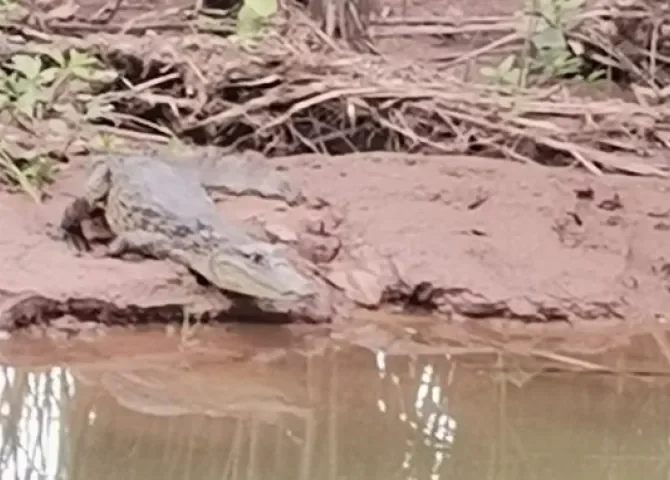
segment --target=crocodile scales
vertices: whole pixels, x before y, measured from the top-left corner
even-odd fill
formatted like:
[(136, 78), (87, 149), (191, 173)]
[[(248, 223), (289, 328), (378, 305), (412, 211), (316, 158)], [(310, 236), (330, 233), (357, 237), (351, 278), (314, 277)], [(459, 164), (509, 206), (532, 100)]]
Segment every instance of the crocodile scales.
[(288, 258), (283, 247), (257, 238), (244, 226), (224, 217), (205, 190), (207, 186), (218, 187), (229, 193), (253, 192), (263, 196), (281, 196), (291, 201), (297, 198), (286, 183), (278, 182), (279, 187), (273, 190), (267, 183), (272, 173), (253, 162), (233, 156), (216, 158), (203, 156), (200, 160), (149, 154), (103, 155), (95, 161), (83, 195), (75, 199), (62, 216), (61, 227), (69, 239), (84, 241), (81, 225), (99, 205), (103, 209), (108, 226), (115, 237), (108, 246), (106, 256), (119, 256), (129, 251), (158, 259), (168, 259), (185, 266), (221, 289), (256, 298), (279, 299), (308, 296), (314, 293), (312, 282), (297, 269)]

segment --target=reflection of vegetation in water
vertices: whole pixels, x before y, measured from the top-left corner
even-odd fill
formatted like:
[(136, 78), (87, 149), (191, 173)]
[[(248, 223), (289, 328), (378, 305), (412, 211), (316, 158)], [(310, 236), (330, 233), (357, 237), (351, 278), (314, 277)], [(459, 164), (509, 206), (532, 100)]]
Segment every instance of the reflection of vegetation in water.
[[(407, 476), (424, 477), (427, 471), (437, 474), (442, 470), (454, 439), (455, 420), (449, 415), (443, 389), (443, 378), (431, 363), (413, 362), (417, 374), (394, 373), (386, 369), (386, 356), (381, 352), (377, 357), (378, 370), (374, 368), (374, 358), (368, 355), (364, 375), (368, 382), (377, 376), (387, 388), (379, 397), (356, 397), (364, 415), (341, 416), (333, 423), (309, 416), (289, 414), (274, 417), (272, 421), (262, 411), (227, 419), (195, 412), (164, 416), (151, 415), (122, 406), (106, 388), (81, 383), (66, 370), (55, 368), (38, 373), (5, 368), (0, 386), (3, 421), (0, 471), (17, 478), (82, 478), (135, 475), (139, 478), (237, 478), (254, 479), (267, 477), (305, 479), (317, 477), (338, 465), (344, 475), (358, 478), (345, 459), (361, 453), (350, 441), (366, 432), (359, 421), (368, 417), (377, 426), (391, 429), (390, 444), (373, 446), (378, 433), (362, 436), (370, 449), (368, 453), (383, 452), (387, 465), (364, 464), (363, 468), (390, 474), (400, 466)], [(301, 367), (311, 371), (306, 382), (317, 397), (333, 395), (333, 402), (323, 412), (328, 417), (344, 405), (342, 394), (351, 391), (352, 384), (324, 384), (319, 381), (343, 366), (346, 380), (349, 369), (347, 358), (328, 354), (326, 363), (308, 361)], [(210, 379), (213, 387), (227, 390), (226, 399), (237, 390), (232, 383), (216, 385), (215, 375)], [(213, 394), (205, 403), (216, 403), (218, 394)], [(383, 418), (368, 416), (377, 409)], [(167, 379), (151, 377), (154, 381), (162, 384)], [(147, 390), (140, 387), (136, 393), (141, 396)], [(212, 456), (214, 451), (227, 453)]]
[(5, 478), (54, 478), (65, 470), (68, 444), (66, 440), (68, 432), (65, 424), (62, 420), (62, 413), (74, 393), (72, 379), (68, 372), (61, 368), (55, 368), (43, 373), (22, 372), (9, 367), (3, 367), (0, 379), (0, 415), (2, 415), (2, 428), (0, 432), (0, 470)]
[[(563, 377), (538, 375), (531, 380), (512, 355), (487, 356), (486, 362), (469, 362), (461, 356), (427, 355), (395, 355), (363, 349), (325, 349), (323, 354), (303, 356), (292, 350), (284, 357), (260, 364), (255, 376), (252, 361), (213, 360), (189, 363), (186, 369), (137, 358), (78, 365), (74, 374), (60, 368), (31, 372), (4, 368), (0, 377), (0, 470), (2, 477), (80, 480), (104, 478), (254, 480), (270, 478), (280, 480), (343, 479), (426, 480), (498, 478), (596, 478), (604, 465), (627, 472), (615, 478), (636, 478), (632, 473), (645, 471), (653, 479), (654, 464), (667, 460), (668, 422), (660, 421), (670, 410), (669, 385), (629, 379), (620, 393), (606, 386), (599, 377), (574, 373)], [(299, 399), (304, 400), (302, 408), (294, 409)], [(172, 414), (177, 406), (186, 414)]]
[[(381, 352), (375, 357), (366, 355), (365, 377), (368, 382), (377, 376), (385, 390), (376, 397), (355, 397), (363, 409), (362, 415), (340, 416), (333, 422), (323, 422), (309, 415), (282, 414), (271, 419), (261, 411), (224, 419), (212, 414), (212, 405), (239, 393), (228, 372), (210, 377), (211, 393), (200, 392), (202, 398), (181, 414), (164, 416), (138, 411), (116, 398), (118, 390), (80, 382), (60, 367), (37, 373), (4, 368), (1, 386), (3, 423), (1, 472), (17, 477), (78, 478), (136, 475), (140, 478), (181, 478), (195, 476), (202, 478), (256, 479), (266, 477), (307, 479), (324, 474), (323, 469), (339, 467), (344, 475), (358, 477), (347, 461), (361, 447), (350, 444), (359, 435), (368, 444), (366, 454), (382, 453), (387, 465), (364, 464), (358, 467), (387, 475), (401, 467), (404, 477), (424, 478), (427, 474), (440, 475), (453, 444), (456, 421), (449, 415), (440, 366), (425, 360), (413, 360), (409, 373), (405, 371), (407, 360), (402, 360), (402, 373), (387, 369), (385, 353)], [(346, 403), (342, 396), (352, 389), (350, 382), (322, 384), (320, 379), (339, 376), (336, 372), (343, 367), (345, 381), (350, 370), (346, 356), (327, 355), (324, 363), (309, 360), (287, 376), (292, 377), (304, 368), (309, 371), (306, 382), (317, 397), (332, 396), (333, 402), (322, 412), (329, 417)], [(123, 383), (141, 399), (153, 404), (146, 396), (146, 382), (162, 386), (164, 402), (176, 400), (165, 392), (166, 385), (179, 381), (177, 377), (151, 375), (136, 385)], [(388, 444), (373, 445), (381, 437), (375, 432), (367, 432), (360, 421), (366, 418), (372, 421), (371, 426), (393, 431)], [(207, 414), (197, 414), (200, 403), (209, 405)], [(262, 385), (248, 385), (242, 390), (257, 391)], [(193, 394), (194, 382), (185, 382), (183, 386)], [(138, 372), (145, 372), (147, 365), (137, 366)], [(376, 409), (382, 418), (370, 416)], [(114, 374), (113, 367), (102, 379)], [(212, 456), (213, 450), (227, 454)], [(248, 382), (255, 383), (252, 376), (246, 376)]]
[[(411, 433), (406, 440), (407, 449), (402, 462), (402, 468), (409, 473), (413, 468), (417, 449), (428, 451), (432, 458), (431, 472), (436, 475), (440, 470), (449, 454), (454, 441), (457, 422), (448, 412), (448, 401), (444, 392), (442, 379), (432, 362), (424, 362), (414, 359), (411, 366), (414, 372), (420, 372), (416, 388), (401, 387), (401, 380), (399, 376), (387, 371), (386, 354), (380, 350), (376, 354), (376, 364), (381, 382), (390, 379), (399, 398), (406, 390), (415, 393), (411, 407), (403, 406), (398, 415), (399, 420), (410, 428)], [(379, 411), (385, 414), (391, 414), (396, 412), (389, 411), (386, 399), (378, 398), (378, 405)], [(418, 376), (414, 374), (402, 381), (414, 379)]]
[[(276, 440), (282, 473), (300, 468), (302, 446), (314, 442), (309, 418), (304, 422), (282, 417), (274, 425), (263, 415), (244, 415), (239, 418), (216, 419), (194, 413), (164, 417), (136, 412), (121, 405), (101, 387), (83, 384), (67, 370), (60, 368), (31, 372), (5, 367), (0, 378), (0, 411), (3, 421), (0, 433), (0, 471), (3, 478), (49, 479), (98, 478), (122, 478), (127, 475), (145, 478), (258, 478), (267, 476), (272, 457), (267, 454), (268, 441)], [(298, 441), (288, 438), (286, 432), (294, 432)], [(286, 465), (298, 458), (298, 466)], [(154, 383), (160, 383), (165, 378), (157, 378)]]

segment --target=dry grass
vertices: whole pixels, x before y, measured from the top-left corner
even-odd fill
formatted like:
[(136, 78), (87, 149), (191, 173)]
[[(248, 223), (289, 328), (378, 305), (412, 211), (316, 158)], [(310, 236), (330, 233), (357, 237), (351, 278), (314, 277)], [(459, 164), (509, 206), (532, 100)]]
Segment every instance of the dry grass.
[[(379, 55), (360, 53), (332, 39), (300, 11), (292, 8), (255, 45), (217, 36), (191, 22), (163, 25), (161, 36), (134, 36), (158, 25), (135, 22), (130, 26), (99, 25), (99, 33), (78, 40), (72, 33), (93, 28), (72, 23), (52, 22), (49, 40), (92, 51), (123, 73), (126, 82), (115, 91), (104, 93), (104, 101), (116, 104), (117, 112), (108, 116), (115, 132), (131, 131), (150, 140), (178, 137), (261, 150), (271, 154), (287, 154), (307, 151), (333, 153), (367, 150), (383, 150), (434, 153), (476, 153), (522, 161), (582, 166), (593, 173), (616, 171), (645, 175), (667, 176), (665, 169), (644, 160), (659, 148), (670, 146), (670, 109), (664, 102), (668, 88), (662, 83), (670, 61), (665, 55), (658, 27), (647, 34), (656, 39), (651, 51), (639, 46), (617, 47), (616, 36), (645, 33), (657, 12), (634, 5), (626, 9), (600, 8), (582, 12), (571, 33), (588, 45), (590, 57), (634, 76), (637, 87), (634, 101), (617, 98), (598, 100), (573, 96), (561, 82), (549, 88), (507, 88), (475, 84), (458, 79), (445, 65), (401, 63)], [(494, 17), (460, 21), (459, 25), (436, 25), (454, 35), (475, 30), (500, 35), (489, 45), (453, 59), (447, 67), (468, 62), (501, 48), (522, 48), (523, 38), (513, 30), (513, 18)], [(376, 20), (377, 27), (399, 28), (398, 21)], [(401, 26), (405, 31), (418, 23), (411, 19)], [(127, 33), (111, 33), (115, 28)]]
[[(363, 150), (414, 151), (448, 153), (482, 153), (524, 161), (539, 161), (568, 164), (575, 161), (594, 173), (617, 170), (646, 175), (666, 175), (664, 171), (639, 159), (635, 161), (616, 152), (648, 153), (668, 142), (670, 111), (662, 102), (628, 101), (617, 98), (596, 101), (574, 96), (560, 84), (542, 89), (503, 88), (462, 82), (448, 71), (433, 65), (404, 64), (376, 55), (358, 53), (342, 46), (320, 31), (301, 13), (296, 11), (258, 44), (243, 46), (222, 38), (214, 41), (200, 37), (171, 39), (168, 57), (151, 41), (142, 45), (132, 41), (123, 48), (110, 37), (96, 46), (98, 51), (117, 63), (119, 58), (141, 58), (150, 51), (161, 70), (174, 66), (182, 86), (171, 90), (196, 92), (189, 99), (182, 95), (149, 94), (135, 85), (132, 91), (118, 93), (133, 104), (132, 111), (146, 111), (160, 104), (170, 108), (170, 130), (181, 136), (205, 130), (211, 142), (228, 143), (234, 136), (236, 145), (262, 149), (271, 154), (307, 151), (332, 153)], [(183, 54), (190, 49), (194, 57), (210, 59), (206, 65), (187, 60)]]

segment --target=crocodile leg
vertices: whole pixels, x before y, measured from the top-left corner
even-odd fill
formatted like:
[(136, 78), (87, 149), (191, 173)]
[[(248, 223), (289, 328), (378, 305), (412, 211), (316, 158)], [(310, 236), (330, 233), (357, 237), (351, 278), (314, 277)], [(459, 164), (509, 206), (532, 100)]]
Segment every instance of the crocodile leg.
[(170, 243), (164, 236), (143, 231), (133, 231), (129, 232), (125, 232), (113, 239), (107, 247), (103, 255), (108, 257), (119, 258), (129, 253), (137, 253), (144, 257), (151, 257), (160, 260), (169, 259), (187, 268), (190, 274), (192, 274), (200, 285), (208, 285), (213, 284), (209, 278), (193, 268), (192, 263), (198, 263), (192, 261), (186, 254), (177, 251), (173, 249)]
[(90, 217), (92, 209), (88, 202), (85, 198), (80, 197), (73, 200), (65, 209), (60, 222), (60, 237), (73, 247), (77, 251), (91, 251), (90, 243), (84, 234), (82, 228), (82, 222)]
[(93, 165), (92, 171), (87, 180), (85, 188), (85, 197), (89, 202), (92, 205), (104, 200), (107, 196), (111, 188), (111, 171), (107, 163), (103, 160), (98, 160)]
[(98, 162), (94, 166), (93, 170), (87, 181), (85, 193), (83, 196), (75, 198), (65, 209), (60, 222), (60, 229), (63, 235), (64, 240), (71, 244), (78, 251), (91, 251), (90, 243), (84, 234), (82, 228), (82, 222), (93, 217), (98, 202), (104, 200), (110, 190), (111, 184), (111, 173), (107, 165), (102, 162)]

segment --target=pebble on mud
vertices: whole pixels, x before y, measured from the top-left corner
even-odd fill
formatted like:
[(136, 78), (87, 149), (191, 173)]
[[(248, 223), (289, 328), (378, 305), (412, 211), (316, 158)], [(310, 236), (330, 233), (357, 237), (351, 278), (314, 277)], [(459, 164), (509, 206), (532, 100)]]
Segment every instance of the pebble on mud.
[(294, 231), (284, 225), (271, 223), (273, 224), (266, 224), (264, 227), (265, 232), (271, 241), (278, 241), (283, 243), (292, 244), (296, 243), (298, 241), (298, 237)]
[(520, 319), (530, 319), (541, 320), (542, 316), (538, 314), (538, 310), (536, 306), (525, 297), (516, 297), (506, 301), (507, 307), (511, 316)]
[(351, 271), (335, 270), (327, 275), (327, 279), (332, 283), (343, 290), (347, 298), (362, 306), (370, 308), (379, 307), (383, 293), (383, 287), (379, 284), (378, 277), (370, 272), (360, 269), (349, 270)]
[(298, 253), (303, 257), (308, 259), (314, 263), (319, 264), (329, 263), (335, 259), (341, 247), (341, 243), (338, 237), (317, 235), (305, 232), (298, 236)]

